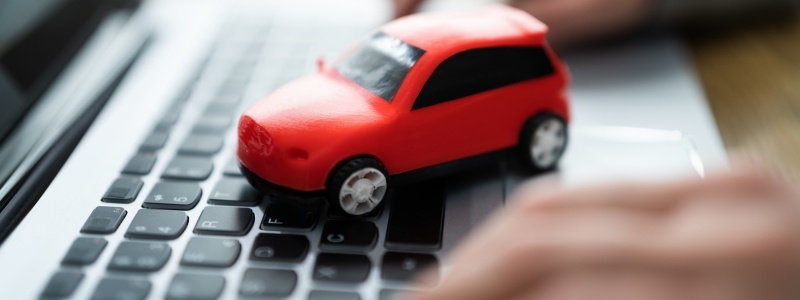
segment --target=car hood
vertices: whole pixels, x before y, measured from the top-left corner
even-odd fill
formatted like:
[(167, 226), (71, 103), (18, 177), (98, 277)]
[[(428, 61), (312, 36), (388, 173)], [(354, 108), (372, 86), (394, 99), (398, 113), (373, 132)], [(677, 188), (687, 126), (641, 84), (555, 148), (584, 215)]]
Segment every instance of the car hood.
[(289, 83), (256, 103), (243, 113), (243, 118), (249, 118), (269, 133), (276, 143), (287, 142), (297, 145), (294, 141), (327, 140), (336, 136), (340, 136), (350, 129), (362, 127), (367, 124), (380, 121), (389, 107), (389, 103), (345, 78), (341, 77), (334, 73), (317, 73)]

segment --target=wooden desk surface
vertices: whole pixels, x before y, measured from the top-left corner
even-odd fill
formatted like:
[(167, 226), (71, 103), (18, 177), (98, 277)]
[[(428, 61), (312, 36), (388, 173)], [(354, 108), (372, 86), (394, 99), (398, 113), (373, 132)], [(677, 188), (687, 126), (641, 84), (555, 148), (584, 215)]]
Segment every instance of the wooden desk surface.
[(690, 41), (697, 68), (726, 147), (731, 156), (741, 155), (748, 156), (774, 170), (796, 180), (800, 179), (800, 17), (798, 19), (741, 30), (721, 36), (709, 37), (691, 37)]

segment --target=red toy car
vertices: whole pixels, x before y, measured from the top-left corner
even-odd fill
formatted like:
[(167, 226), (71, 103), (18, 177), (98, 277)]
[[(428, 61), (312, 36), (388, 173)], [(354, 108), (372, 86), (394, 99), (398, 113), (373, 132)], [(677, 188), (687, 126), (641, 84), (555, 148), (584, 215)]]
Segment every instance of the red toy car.
[(328, 196), (332, 209), (359, 216), (371, 211), (386, 197), (388, 187), (409, 178), (417, 179), (455, 170), (454, 166), (468, 158), (494, 159), (495, 155), (511, 150), (520, 152), (534, 170), (548, 170), (555, 167), (567, 143), (566, 123), (569, 119), (569, 107), (566, 89), (568, 82), (567, 70), (545, 40), (546, 26), (526, 13), (506, 6), (497, 6), (477, 12), (454, 14), (418, 14), (390, 22), (328, 66), (321, 64), (319, 72), (289, 83), (249, 108), (240, 118), (238, 130), (238, 156), (243, 172), (255, 186), (300, 200)]

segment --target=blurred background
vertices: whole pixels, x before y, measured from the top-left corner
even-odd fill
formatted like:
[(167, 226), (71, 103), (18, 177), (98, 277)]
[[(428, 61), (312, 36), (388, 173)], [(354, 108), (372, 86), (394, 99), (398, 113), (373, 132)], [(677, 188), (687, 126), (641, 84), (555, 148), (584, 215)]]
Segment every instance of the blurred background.
[[(794, 180), (800, 179), (800, 136), (796, 133), (800, 127), (800, 35), (799, 0), (735, 0), (731, 1), (633, 0), (594, 1), (590, 0), (545, 1), (537, 0), (510, 0), (511, 4), (526, 10), (551, 25), (556, 46), (568, 51), (593, 51), (607, 44), (622, 43), (664, 33), (677, 33), (687, 41), (695, 66), (727, 151), (735, 159), (752, 160)], [(394, 0), (403, 13), (418, 4), (420, 0)], [(421, 2), (423, 9), (436, 9), (448, 0)], [(608, 15), (610, 19), (604, 19), (598, 15)]]
[(733, 26), (686, 33), (696, 66), (726, 148), (732, 156), (741, 155), (759, 162), (795, 180), (800, 179), (800, 85), (800, 22), (795, 10), (790, 15), (779, 14), (777, 19), (764, 20), (744, 26)]

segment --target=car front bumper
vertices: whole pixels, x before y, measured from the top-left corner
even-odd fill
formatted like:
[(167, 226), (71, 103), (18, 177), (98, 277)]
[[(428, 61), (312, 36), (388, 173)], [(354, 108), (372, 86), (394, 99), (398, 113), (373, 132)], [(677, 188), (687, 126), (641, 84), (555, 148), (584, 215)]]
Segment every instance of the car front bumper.
[(240, 162), (237, 161), (242, 174), (252, 186), (261, 191), (266, 193), (271, 196), (274, 201), (278, 201), (287, 202), (309, 206), (323, 205), (327, 199), (325, 190), (305, 191), (301, 191), (282, 186), (268, 181), (260, 177), (251, 171)]

